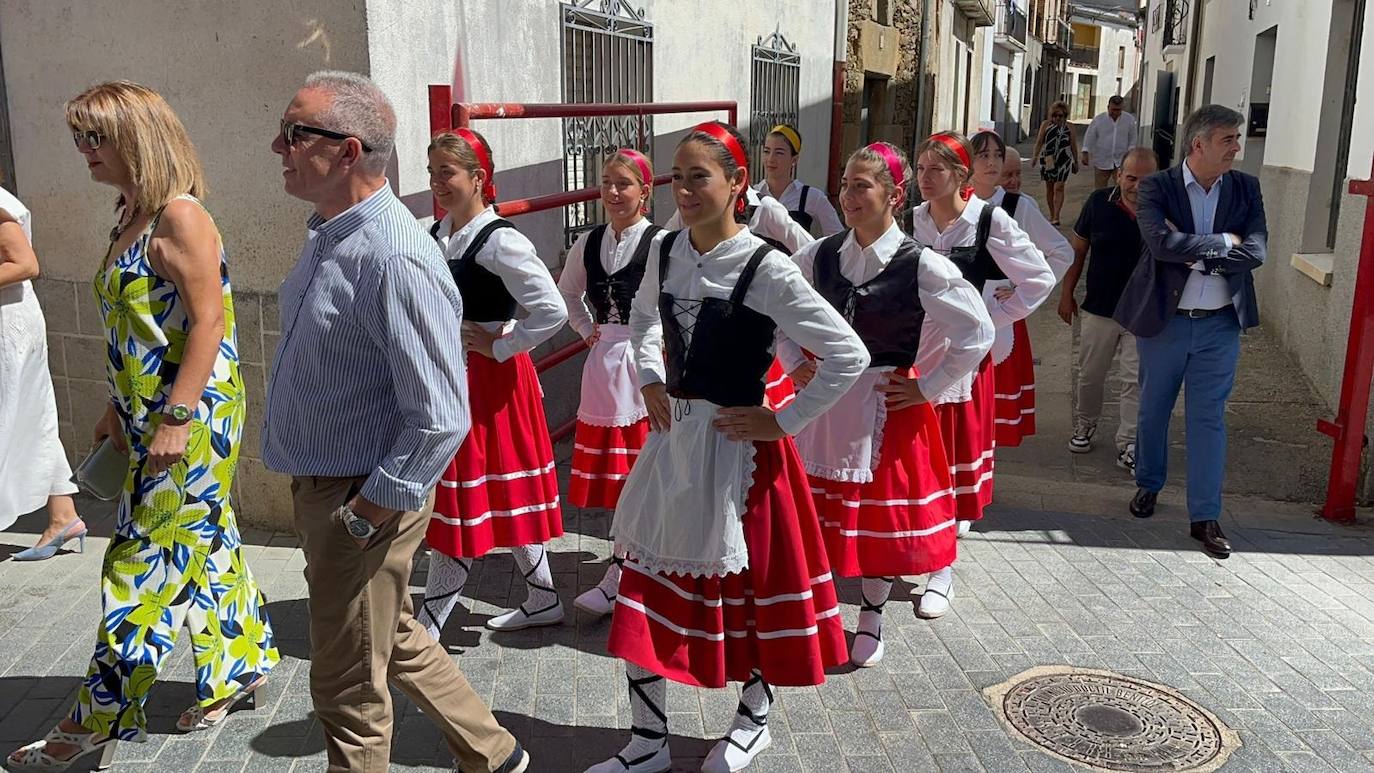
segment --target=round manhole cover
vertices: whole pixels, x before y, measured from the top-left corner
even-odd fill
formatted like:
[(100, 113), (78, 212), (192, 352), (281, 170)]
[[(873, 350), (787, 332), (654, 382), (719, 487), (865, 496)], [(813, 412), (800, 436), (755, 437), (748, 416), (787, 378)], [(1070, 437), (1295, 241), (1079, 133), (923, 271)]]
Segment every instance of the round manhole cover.
[(1210, 771), (1219, 768), (1239, 742), (1237, 736), (1209, 712), (1169, 688), (1108, 672), (1062, 667), (1032, 669), (987, 692), (1013, 730), (1057, 757), (1102, 769), (1122, 771)]

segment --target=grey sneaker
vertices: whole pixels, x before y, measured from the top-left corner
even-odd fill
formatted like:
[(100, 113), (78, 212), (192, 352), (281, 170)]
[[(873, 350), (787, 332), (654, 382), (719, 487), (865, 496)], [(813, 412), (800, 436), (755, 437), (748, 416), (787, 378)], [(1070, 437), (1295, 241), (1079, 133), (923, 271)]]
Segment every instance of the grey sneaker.
[(1136, 466), (1136, 443), (1130, 442), (1123, 450), (1118, 453), (1117, 460), (1117, 465), (1131, 473), (1134, 474)]
[(1073, 435), (1069, 441), (1068, 448), (1072, 453), (1081, 454), (1090, 452), (1092, 448), (1092, 439), (1096, 429), (1095, 425), (1080, 424), (1075, 430)]

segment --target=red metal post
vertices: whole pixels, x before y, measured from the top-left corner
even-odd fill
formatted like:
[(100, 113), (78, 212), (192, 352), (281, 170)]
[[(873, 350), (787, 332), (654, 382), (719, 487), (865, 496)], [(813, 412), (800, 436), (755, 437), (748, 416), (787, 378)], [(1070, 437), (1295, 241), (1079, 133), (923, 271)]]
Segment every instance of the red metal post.
[(726, 111), (731, 122), (735, 122), (737, 102), (730, 100), (659, 103), (458, 103), (455, 107), (455, 126), (465, 126), (469, 120), (485, 119), (548, 118), (623, 116), (642, 114), (671, 114)]
[(843, 141), (843, 109), (846, 63), (842, 60), (836, 60), (833, 64), (832, 97), (827, 192), (832, 202), (836, 200), (841, 172)]
[[(428, 90), (429, 126), (431, 137), (438, 132), (450, 130), (452, 126), (452, 87), (448, 85), (429, 85)], [(435, 219), (439, 220), (444, 216), (445, 212), (436, 199), (432, 198), (432, 207)]]
[(1363, 450), (1367, 442), (1365, 431), (1374, 371), (1374, 168), (1369, 180), (1351, 181), (1349, 189), (1352, 194), (1368, 197), (1355, 286), (1340, 400), (1335, 421), (1319, 421), (1318, 430), (1334, 439), (1327, 495), (1321, 516), (1334, 522), (1349, 523), (1355, 521), (1355, 494), (1359, 478)]

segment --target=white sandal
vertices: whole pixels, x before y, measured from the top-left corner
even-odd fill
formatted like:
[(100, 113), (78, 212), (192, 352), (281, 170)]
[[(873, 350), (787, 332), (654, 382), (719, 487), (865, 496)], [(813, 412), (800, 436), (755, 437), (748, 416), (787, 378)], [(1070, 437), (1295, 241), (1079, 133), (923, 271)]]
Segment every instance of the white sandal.
[[(72, 733), (55, 728), (42, 739), (21, 748), (22, 755), (16, 760), (12, 756), (5, 759), (5, 766), (12, 771), (58, 771), (65, 770), (82, 758), (95, 751), (102, 751), (101, 758), (93, 769), (99, 771), (108, 769), (112, 763), (114, 750), (116, 745), (115, 739), (108, 737), (95, 742), (96, 733)], [(48, 744), (62, 744), (78, 747), (78, 751), (65, 760), (56, 758), (44, 751)]]
[(239, 710), (251, 710), (256, 708), (255, 693), (266, 681), (265, 675), (252, 684), (240, 690), (215, 709), (216, 716), (210, 716), (206, 707), (196, 705), (183, 712), (176, 723), (176, 730), (187, 733), (213, 728), (225, 720), (242, 701), (247, 703)]

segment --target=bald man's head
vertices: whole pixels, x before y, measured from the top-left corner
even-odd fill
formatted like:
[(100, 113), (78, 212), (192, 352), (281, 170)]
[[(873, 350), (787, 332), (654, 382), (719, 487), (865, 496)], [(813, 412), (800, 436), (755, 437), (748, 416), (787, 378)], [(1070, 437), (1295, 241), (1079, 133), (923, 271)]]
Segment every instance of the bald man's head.
[(1022, 158), (1015, 147), (1008, 145), (1005, 150), (1005, 158), (1003, 167), (1002, 186), (1007, 192), (1020, 193), (1022, 180)]

